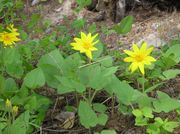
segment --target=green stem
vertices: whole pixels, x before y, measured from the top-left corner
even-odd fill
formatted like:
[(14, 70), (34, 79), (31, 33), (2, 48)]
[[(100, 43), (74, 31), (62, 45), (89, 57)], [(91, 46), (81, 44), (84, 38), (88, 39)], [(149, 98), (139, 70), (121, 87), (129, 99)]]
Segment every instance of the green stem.
[(142, 87), (142, 91), (144, 94), (145, 90), (145, 78), (143, 74), (142, 78), (143, 78)]
[(91, 88), (88, 88), (88, 96), (89, 104), (91, 104)]
[(81, 94), (81, 95), (85, 101), (89, 102), (90, 101), (86, 98), (84, 94)]
[(3, 77), (4, 64), (4, 59), (3, 61), (4, 55), (4, 48), (2, 44), (0, 44), (1, 57), (1, 65), (2, 69), (1, 67), (2, 71), (1, 69), (1, 74)]
[(115, 115), (114, 114), (114, 110), (115, 102), (115, 97), (113, 92), (111, 107), (111, 116)]
[(96, 90), (95, 90), (91, 98), (90, 102), (91, 104), (97, 92)]
[(77, 107), (79, 103), (79, 100), (77, 92), (75, 93), (76, 103)]

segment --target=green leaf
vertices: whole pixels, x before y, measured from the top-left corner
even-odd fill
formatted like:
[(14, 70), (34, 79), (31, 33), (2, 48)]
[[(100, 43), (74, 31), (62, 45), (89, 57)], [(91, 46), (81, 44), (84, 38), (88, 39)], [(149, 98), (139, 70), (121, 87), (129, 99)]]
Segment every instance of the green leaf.
[(60, 71), (55, 67), (51, 65), (47, 65), (49, 64), (45, 65), (41, 65), (41, 67), (40, 67), (43, 71), (46, 81), (48, 85), (49, 86), (55, 88), (57, 88), (59, 84), (59, 83), (58, 79), (55, 77), (61, 75)]
[(139, 117), (143, 117), (143, 115), (142, 111), (138, 109), (134, 109), (132, 112), (134, 116)]
[(149, 124), (151, 125), (148, 125), (147, 129), (147, 133), (150, 134), (160, 134), (160, 128), (154, 124)]
[(104, 104), (98, 103), (94, 103), (93, 106), (93, 108), (96, 112), (103, 113), (107, 110), (107, 108)]
[(38, 14), (33, 14), (31, 17), (31, 18), (28, 24), (28, 30), (32, 30), (35, 26), (36, 24), (37, 26), (37, 24), (40, 19), (40, 15)]
[(93, 33), (92, 34), (96, 32), (96, 24), (94, 23), (91, 25), (90, 25), (88, 29), (89, 33)]
[(98, 117), (98, 124), (103, 125), (101, 126), (105, 126), (106, 123), (108, 119), (108, 116), (105, 114), (99, 114)]
[(113, 29), (119, 34), (126, 34), (131, 31), (133, 22), (133, 16), (128, 16), (124, 18), (123, 18), (119, 24), (115, 25)]
[(104, 71), (104, 76), (111, 76), (112, 74), (116, 74), (115, 73), (118, 69), (118, 67), (109, 67), (111, 68), (107, 68), (106, 71), (105, 73)]
[(15, 131), (17, 134), (27, 134), (27, 132), (29, 125), (30, 116), (29, 111), (26, 111), (20, 115), (14, 122), (13, 120), (13, 124), (9, 126), (5, 129), (4, 134), (14, 134)]
[(24, 107), (25, 109), (31, 111), (29, 112), (34, 112), (34, 111), (38, 112), (42, 111), (46, 112), (46, 111), (51, 103), (49, 99), (48, 98), (38, 94), (35, 93), (27, 97), (27, 100)]
[(99, 134), (117, 134), (115, 130), (105, 130), (101, 131), (101, 133)]
[(64, 64), (64, 59), (59, 51), (59, 50), (55, 49), (57, 50), (54, 50), (47, 54), (41, 57), (40, 61), (39, 59), (38, 67), (40, 67), (41, 68), (43, 72), (47, 83), (50, 87), (57, 88), (59, 84), (59, 82), (56, 77), (56, 76), (60, 76), (64, 73), (63, 71), (63, 67), (65, 63)]
[(19, 78), (23, 75), (23, 69), (21, 57), (17, 49), (15, 48), (6, 48), (4, 52), (3, 58), (5, 67), (8, 74), (14, 77)]
[(113, 64), (113, 60), (111, 56), (104, 56), (106, 57), (101, 57), (95, 60), (95, 62), (97, 62), (101, 64), (102, 66), (107, 67), (111, 67)]
[(5, 85), (5, 81), (4, 77), (0, 75), (0, 94), (3, 94), (4, 93)]
[(180, 74), (180, 69), (170, 69), (168, 70), (163, 72), (163, 76), (159, 77), (163, 80), (168, 80), (174, 78), (178, 75)]
[(180, 124), (180, 123), (171, 121), (167, 122), (163, 125), (163, 128), (167, 131), (172, 133), (176, 127), (177, 128)]
[[(104, 88), (110, 81), (111, 77), (109, 74), (109, 76), (105, 76), (104, 74), (108, 68), (104, 68), (98, 64), (93, 64), (88, 66), (87, 66), (80, 69), (79, 73), (79, 77), (81, 82), (82, 83), (88, 87), (90, 87), (96, 90), (100, 90)], [(96, 76), (96, 77), (93, 76), (97, 75)]]
[(97, 115), (96, 114), (92, 109), (90, 105), (86, 102), (84, 101), (80, 101), (80, 103), (78, 109), (78, 114), (80, 118), (80, 123), (86, 128), (95, 127), (97, 125), (98, 121)]
[(85, 21), (84, 19), (79, 19), (75, 20), (72, 24), (72, 27), (76, 29), (80, 29), (84, 27), (86, 22)]
[(24, 79), (24, 83), (28, 88), (33, 89), (41, 87), (45, 84), (45, 77), (41, 69), (42, 68), (37, 68), (33, 70), (26, 75)]
[(178, 100), (173, 99), (171, 98), (165, 93), (158, 91), (157, 94), (158, 94), (158, 98), (157, 100), (153, 102), (154, 107), (156, 112), (162, 112), (162, 111), (167, 113), (175, 109), (180, 107), (180, 101)]
[(138, 126), (144, 126), (148, 124), (148, 118), (139, 117), (135, 119), (135, 125)]
[(173, 45), (167, 50), (165, 54), (168, 55), (168, 56), (173, 54), (174, 58), (177, 64), (178, 63), (180, 62), (180, 53), (179, 52), (180, 48), (180, 44), (176, 44), (174, 45)]
[(11, 96), (19, 91), (18, 87), (14, 79), (10, 78), (8, 78), (7, 80), (6, 78), (5, 86), (4, 95), (7, 97)]
[(153, 120), (155, 120), (155, 123), (159, 124), (159, 126), (163, 125), (164, 123), (164, 121), (159, 117), (157, 117)]
[(159, 83), (158, 83), (152, 86), (145, 90), (146, 93), (148, 93), (152, 91), (163, 84), (165, 83), (163, 82)]
[(28, 38), (28, 34), (23, 30), (18, 31), (20, 32), (20, 39), (22, 40), (26, 40)]
[(91, 4), (92, 0), (76, 0), (77, 4), (82, 8)]
[(64, 63), (64, 59), (58, 49), (56, 49), (47, 54), (41, 57), (41, 59), (39, 61), (38, 66), (45, 65), (51, 65), (59, 69), (59, 70), (62, 74), (62, 67)]
[(154, 116), (152, 113), (152, 109), (148, 107), (144, 107), (142, 110), (143, 115), (148, 118), (153, 118)]
[(132, 103), (134, 101), (141, 96), (141, 94), (133, 89), (130, 85), (124, 82), (122, 82), (115, 76), (113, 76), (110, 83), (106, 86), (105, 90), (109, 92), (110, 93), (115, 93), (115, 94), (117, 97), (121, 102), (121, 103), (125, 104), (129, 104), (128, 105)]
[(79, 93), (83, 93), (86, 89), (86, 87), (81, 83), (72, 79), (72, 78), (65, 77), (61, 76), (63, 77), (57, 77), (57, 78), (60, 82), (57, 88), (58, 89), (58, 93), (63, 94), (68, 93), (74, 91), (78, 92)]
[(104, 46), (104, 44), (103, 43), (99, 41), (96, 45), (95, 43), (95, 47), (99, 50), (96, 51), (94, 51), (92, 52), (93, 58), (93, 60), (95, 60), (99, 57), (100, 57), (103, 52)]

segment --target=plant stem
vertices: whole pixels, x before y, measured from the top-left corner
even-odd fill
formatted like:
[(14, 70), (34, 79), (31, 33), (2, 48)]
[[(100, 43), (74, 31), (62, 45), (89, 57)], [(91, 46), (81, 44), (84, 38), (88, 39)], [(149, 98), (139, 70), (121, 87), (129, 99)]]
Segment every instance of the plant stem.
[(145, 86), (145, 76), (143, 74), (142, 79), (143, 77), (142, 88), (142, 92), (144, 93), (145, 88), (144, 84)]
[(4, 58), (3, 60), (4, 56), (4, 48), (2, 44), (0, 48), (1, 54), (1, 61), (2, 67), (1, 65), (2, 69), (1, 72), (2, 70), (1, 74), (3, 77), (4, 69)]
[(91, 104), (97, 92), (97, 90), (95, 90), (91, 98), (90, 102)]
[(77, 92), (75, 92), (76, 104), (78, 107), (79, 101)]
[(89, 101), (86, 97), (86, 95), (82, 94), (80, 95), (82, 96), (84, 100), (88, 102)]
[(112, 96), (111, 111), (111, 116), (115, 115), (114, 114), (114, 110), (115, 100), (114, 92)]
[(88, 88), (88, 96), (89, 104), (91, 104), (91, 88)]
[(91, 128), (89, 128), (89, 134), (91, 134)]

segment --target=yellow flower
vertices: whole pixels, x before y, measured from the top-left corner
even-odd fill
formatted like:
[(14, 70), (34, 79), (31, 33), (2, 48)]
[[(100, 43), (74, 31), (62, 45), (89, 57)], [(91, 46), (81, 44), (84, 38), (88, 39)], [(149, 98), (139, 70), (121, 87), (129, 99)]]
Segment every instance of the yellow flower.
[(6, 107), (11, 107), (11, 105), (12, 105), (10, 100), (8, 98), (5, 103), (6, 105)]
[(133, 72), (139, 68), (140, 72), (144, 75), (145, 74), (144, 69), (144, 65), (151, 65), (151, 62), (153, 62), (157, 60), (153, 58), (154, 57), (149, 56), (153, 49), (153, 47), (147, 48), (147, 43), (145, 42), (143, 43), (142, 44), (141, 48), (137, 48), (139, 47), (135, 44), (133, 44), (133, 51), (125, 50), (123, 51), (128, 55), (130, 56), (128, 57), (127, 57), (123, 60), (126, 62), (132, 62), (130, 66), (129, 65), (129, 69), (132, 71), (130, 72)]
[(96, 51), (97, 49), (97, 48), (93, 46), (99, 42), (99, 40), (96, 40), (94, 43), (94, 39), (99, 35), (97, 34), (93, 36), (92, 36), (90, 32), (87, 36), (85, 33), (81, 32), (81, 38), (74, 38), (75, 42), (71, 43), (71, 46), (73, 46), (72, 50), (73, 49), (79, 51), (81, 52), (79, 53), (85, 53), (88, 58), (92, 59), (92, 51)]
[(18, 106), (13, 106), (12, 111), (12, 113), (16, 115), (18, 112)]
[(4, 32), (2, 33), (0, 33), (0, 41), (4, 43), (3, 44), (6, 46), (8, 46), (12, 47), (13, 44), (16, 44), (14, 43), (21, 40), (17, 37), (16, 33), (12, 33)]
[(18, 33), (16, 27), (15, 29), (13, 24), (11, 24), (7, 26), (7, 31), (8, 29), (11, 33), (15, 33), (13, 34), (17, 36), (20, 34)]

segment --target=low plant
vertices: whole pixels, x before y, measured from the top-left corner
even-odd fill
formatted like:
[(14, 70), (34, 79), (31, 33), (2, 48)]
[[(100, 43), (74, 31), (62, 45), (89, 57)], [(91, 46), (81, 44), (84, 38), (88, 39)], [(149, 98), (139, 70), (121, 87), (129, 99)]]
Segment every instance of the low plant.
[[(160, 50), (155, 49), (144, 41), (140, 44), (133, 44), (131, 50), (125, 50), (114, 55), (109, 54), (108, 51), (104, 54), (105, 46), (96, 32), (96, 26), (85, 27), (85, 20), (81, 19), (77, 19), (68, 25), (70, 29), (66, 26), (62, 25), (58, 26), (56, 30), (51, 33), (38, 38), (32, 39), (33, 35), (28, 35), (20, 26), (20, 30), (11, 24), (2, 26), (0, 30), (0, 41), (1, 45), (0, 52), (0, 102), (1, 106), (0, 109), (1, 113), (0, 120), (0, 132), (4, 134), (8, 133), (11, 134), (15, 131), (19, 134), (23, 134), (32, 133), (35, 128), (39, 130), (46, 113), (52, 101), (47, 97), (43, 96), (38, 93), (38, 89), (43, 89), (47, 87), (55, 89), (58, 95), (64, 95), (71, 94), (74, 98), (74, 104), (68, 104), (65, 107), (66, 110), (72, 106), (72, 111), (77, 113), (81, 125), (91, 133), (102, 134), (115, 134), (116, 130), (110, 130), (104, 129), (108, 121), (118, 109), (121, 113), (135, 116), (135, 126), (145, 126), (149, 134), (156, 134), (167, 132), (172, 132), (179, 125), (178, 121), (169, 121), (169, 119), (162, 119), (156, 115), (162, 113), (168, 113), (172, 111), (178, 111), (180, 107), (180, 101), (171, 97), (166, 93), (159, 89), (164, 83), (180, 74), (179, 69), (175, 67), (179, 65), (180, 57), (179, 53), (180, 45), (180, 41), (174, 41), (164, 47)], [(133, 21), (133, 16), (127, 16), (118, 24), (113, 27), (106, 30), (110, 30), (110, 33), (126, 34), (131, 30)], [(32, 30), (35, 35), (43, 29), (35, 30), (35, 24), (39, 19), (38, 15), (33, 15), (26, 31)], [(86, 0), (84, 4), (77, 0), (80, 9), (90, 3)], [(93, 129), (98, 125), (103, 126), (104, 128), (98, 132)], [(106, 94), (105, 98), (98, 99), (99, 94)], [(74, 31), (73, 41), (69, 31)], [(109, 100), (111, 104), (104, 103)], [(118, 62), (114, 61), (118, 58)]]

